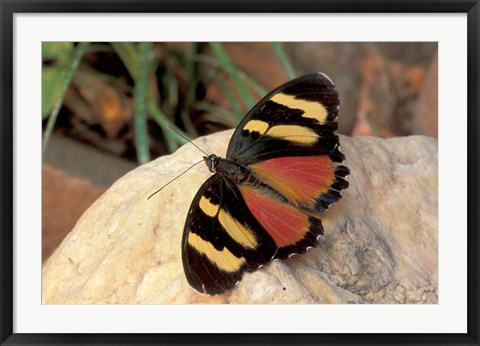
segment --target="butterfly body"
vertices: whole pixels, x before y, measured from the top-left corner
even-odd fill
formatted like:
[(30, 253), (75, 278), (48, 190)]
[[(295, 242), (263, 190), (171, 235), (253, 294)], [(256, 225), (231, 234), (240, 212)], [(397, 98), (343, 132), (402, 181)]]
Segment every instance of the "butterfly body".
[(207, 166), (212, 173), (217, 173), (227, 179), (230, 179), (238, 184), (242, 184), (250, 175), (248, 168), (239, 164), (238, 164), (231, 160), (217, 157), (215, 154), (212, 154), (207, 157), (204, 157), (204, 160)]
[(224, 179), (228, 180), (229, 184), (235, 184), (238, 186), (244, 185), (253, 188), (258, 189), (269, 190), (269, 186), (262, 183), (262, 181), (255, 177), (255, 173), (246, 166), (241, 165), (230, 159), (222, 158), (217, 157), (215, 154), (212, 154), (207, 157), (204, 157), (204, 160), (211, 173), (216, 173)]
[(205, 164), (213, 174), (200, 188), (193, 200), (186, 220), (182, 243), (182, 255), (185, 274), (190, 285), (201, 293), (220, 294), (234, 287), (245, 272), (253, 271), (274, 259), (285, 259), (294, 254), (299, 254), (317, 245), (323, 230), (320, 216), (330, 205), (341, 198), (340, 192), (349, 186), (345, 178), (349, 172), (348, 167), (338, 164), (344, 161), (344, 156), (339, 150), (338, 136), (334, 133), (337, 128), (338, 95), (330, 79), (323, 74), (315, 73), (295, 79), (279, 87), (266, 96), (245, 116), (233, 135), (228, 148), (226, 158), (220, 158), (213, 154), (204, 157)]

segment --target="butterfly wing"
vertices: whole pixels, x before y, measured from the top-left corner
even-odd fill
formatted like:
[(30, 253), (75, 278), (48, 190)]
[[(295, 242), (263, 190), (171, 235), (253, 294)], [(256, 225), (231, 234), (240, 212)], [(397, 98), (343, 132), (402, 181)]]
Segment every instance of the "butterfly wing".
[(236, 185), (218, 174), (214, 174), (200, 188), (191, 204), (188, 214), (183, 235), (182, 246), (182, 256), (184, 269), (188, 282), (199, 292), (209, 294), (219, 294), (235, 286), (245, 271), (251, 271), (270, 261), (276, 253), (277, 249), (272, 237), (267, 233), (249, 211)]
[(338, 137), (334, 132), (337, 128), (336, 119), (338, 115), (339, 99), (338, 94), (331, 80), (323, 74), (315, 73), (300, 77), (290, 81), (275, 89), (261, 100), (245, 117), (238, 126), (231, 139), (226, 156), (243, 165), (249, 165), (253, 163), (277, 157), (321, 155), (334, 155), (337, 162), (343, 161), (344, 157), (337, 149), (338, 144)]
[(257, 179), (278, 193), (282, 198), (263, 190), (245, 186), (240, 187), (241, 194), (251, 212), (274, 239), (279, 249), (275, 258), (285, 258), (294, 253), (303, 253), (308, 247), (315, 246), (323, 230), (319, 214), (327, 209), (329, 205), (341, 198), (340, 191), (348, 187), (345, 177), (349, 172), (348, 167), (338, 164), (344, 161), (344, 156), (339, 150), (339, 140), (336, 134), (339, 102), (338, 94), (331, 80), (323, 74), (315, 73), (295, 79), (275, 89), (261, 100), (245, 117), (234, 132), (227, 151), (227, 157), (240, 164), (247, 166)]
[(319, 218), (308, 215), (301, 210), (293, 206), (281, 195), (273, 189), (256, 188), (251, 186), (241, 185), (239, 188), (243, 198), (249, 210), (260, 224), (262, 230), (270, 235), (274, 240), (277, 250), (274, 258), (285, 259), (291, 255), (305, 252), (308, 247), (316, 246), (318, 241), (319, 236), (323, 234), (323, 229), (321, 221)]

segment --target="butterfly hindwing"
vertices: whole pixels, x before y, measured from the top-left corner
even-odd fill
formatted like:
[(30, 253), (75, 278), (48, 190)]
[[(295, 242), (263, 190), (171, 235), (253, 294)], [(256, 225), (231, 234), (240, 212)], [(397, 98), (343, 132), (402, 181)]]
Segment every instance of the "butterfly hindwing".
[(272, 189), (258, 188), (247, 186), (240, 186), (239, 188), (244, 199), (250, 211), (259, 222), (264, 230), (273, 238), (278, 249), (275, 258), (284, 259), (293, 254), (299, 254), (305, 252), (308, 247), (316, 246), (318, 241), (319, 236), (323, 234), (323, 228), (320, 219), (305, 213), (301, 210), (289, 204), (289, 201)]
[(303, 156), (283, 157), (257, 162), (248, 167), (255, 174), (256, 178), (273, 188), (287, 198), (291, 205), (303, 211), (314, 215), (325, 211), (329, 205), (341, 198), (340, 191), (348, 187), (348, 183), (344, 178), (349, 171), (344, 165), (335, 165), (331, 157), (325, 155), (320, 156)]
[(270, 261), (277, 251), (276, 245), (270, 235), (264, 231), (259, 223), (249, 211), (237, 187), (219, 174), (215, 174), (204, 183), (197, 193), (191, 205), (186, 222), (182, 240), (183, 264), (187, 279), (191, 286), (200, 292), (210, 294), (222, 293), (231, 288), (239, 281), (245, 271), (251, 271)]

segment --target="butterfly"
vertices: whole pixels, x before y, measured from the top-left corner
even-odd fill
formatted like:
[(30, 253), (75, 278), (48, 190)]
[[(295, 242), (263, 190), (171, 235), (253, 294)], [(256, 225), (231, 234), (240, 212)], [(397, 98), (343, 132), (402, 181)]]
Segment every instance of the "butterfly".
[(275, 259), (285, 259), (294, 254), (300, 254), (317, 245), (323, 232), (320, 215), (333, 203), (341, 198), (341, 191), (350, 185), (345, 178), (350, 170), (342, 163), (346, 157), (339, 151), (339, 139), (336, 134), (339, 103), (339, 96), (332, 81), (324, 73), (312, 73), (292, 80), (271, 91), (251, 109), (237, 127), (229, 143), (225, 159), (212, 154), (202, 158), (213, 175), (204, 182), (194, 197), (187, 215), (182, 241), (182, 262), (187, 281), (198, 292), (211, 295), (221, 294), (233, 288), (241, 279), (244, 273), (253, 271)]

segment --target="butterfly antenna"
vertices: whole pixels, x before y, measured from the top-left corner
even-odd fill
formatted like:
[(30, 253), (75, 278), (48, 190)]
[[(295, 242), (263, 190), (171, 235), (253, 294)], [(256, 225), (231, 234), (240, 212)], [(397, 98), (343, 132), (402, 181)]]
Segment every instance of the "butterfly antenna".
[(207, 156), (209, 156), (209, 154), (207, 153), (199, 147), (192, 141), (186, 137), (181, 133), (174, 128), (170, 127), (169, 127), (170, 129), (186, 140), (193, 145), (199, 150)]
[(203, 159), (202, 159), (191, 166), (179, 175), (174, 178), (164, 185), (159, 189), (150, 195), (147, 199), (147, 200), (151, 198), (153, 196), (159, 192), (171, 183), (183, 175), (191, 169), (200, 163), (204, 161)]

